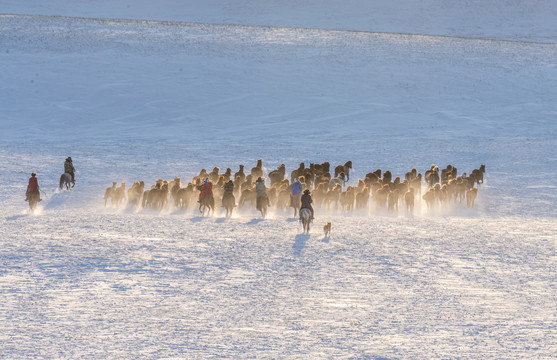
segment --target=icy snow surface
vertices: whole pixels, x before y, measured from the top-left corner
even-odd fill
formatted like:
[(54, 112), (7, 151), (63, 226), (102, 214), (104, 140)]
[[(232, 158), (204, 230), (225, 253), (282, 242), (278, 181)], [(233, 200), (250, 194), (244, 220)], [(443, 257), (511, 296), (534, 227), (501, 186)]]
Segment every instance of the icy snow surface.
[[(2, 358), (361, 358), (373, 359), (486, 358), (551, 359), (557, 352), (557, 135), (557, 53), (554, 2), (488, 1), (404, 1), (399, 12), (389, 2), (341, 2), (241, 1), (236, 9), (226, 1), (188, 2), (188, 12), (174, 1), (150, 2), (105, 1), (97, 7), (86, 1), (7, 1), (1, 10), (0, 39), (0, 353)], [(317, 210), (314, 229), (306, 236), (290, 212), (272, 211), (265, 221), (253, 210), (243, 209), (227, 220), (221, 211), (206, 219), (194, 212), (104, 209), (102, 195), (111, 182), (144, 180), (149, 187), (157, 178), (190, 180), (201, 168), (251, 166), (262, 157), (266, 174), (283, 162), (290, 173), (301, 161), (337, 164), (354, 161), (352, 183), (377, 167), (399, 176), (416, 166), (422, 173), (433, 163), (443, 167), (450, 163), (467, 173), (485, 163), (487, 171), (474, 210), (459, 204), (451, 209), (429, 211), (419, 202), (415, 214), (391, 214), (373, 208), (347, 214)], [(30, 214), (23, 199), (28, 176), (35, 170), (45, 198), (36, 214)], [(78, 183), (70, 193), (56, 190), (66, 156), (73, 156)], [(320, 229), (328, 220), (333, 223), (332, 236), (326, 239)], [(410, 16), (420, 3), (420, 19)]]

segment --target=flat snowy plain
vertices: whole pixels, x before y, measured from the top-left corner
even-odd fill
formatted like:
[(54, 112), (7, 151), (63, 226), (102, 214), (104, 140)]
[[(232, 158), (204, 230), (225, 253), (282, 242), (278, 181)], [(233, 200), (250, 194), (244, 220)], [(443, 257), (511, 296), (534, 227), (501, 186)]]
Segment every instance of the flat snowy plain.
[[(234, 7), (220, 0), (183, 8), (175, 1), (104, 2), (6, 1), (0, 17), (0, 302), (0, 358), (154, 358), (553, 359), (557, 351), (557, 102), (556, 5), (547, 1), (528, 2), (420, 1), (419, 18), (411, 17), (417, 2), (403, 1), (397, 12), (389, 2), (316, 2), (241, 1)], [(379, 167), (400, 176), (415, 166), (423, 173), (431, 164), (454, 165), (467, 173), (485, 163), (487, 172), (474, 210), (463, 206), (429, 211), (420, 203), (414, 214), (390, 214), (373, 209), (346, 214), (317, 211), (314, 229), (306, 236), (290, 212), (273, 211), (265, 221), (253, 210), (241, 210), (228, 220), (221, 211), (207, 219), (191, 211), (164, 212), (105, 209), (102, 194), (112, 181), (144, 181), (150, 186), (157, 178), (190, 180), (202, 168), (252, 166), (261, 157), (267, 172), (284, 162), (289, 173), (301, 162), (354, 163), (352, 182)], [(27, 178), (35, 170), (45, 195), (38, 212), (30, 215), (23, 200)], [(55, 190), (66, 156), (73, 156), (78, 183), (70, 193)], [(332, 237), (324, 238), (320, 228), (327, 220), (333, 223)]]

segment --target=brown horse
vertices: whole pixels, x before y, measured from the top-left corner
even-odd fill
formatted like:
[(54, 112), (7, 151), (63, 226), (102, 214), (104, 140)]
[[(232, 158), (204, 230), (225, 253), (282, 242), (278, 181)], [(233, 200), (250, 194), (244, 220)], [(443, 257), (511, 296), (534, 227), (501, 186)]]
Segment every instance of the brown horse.
[(348, 161), (343, 165), (339, 165), (335, 167), (335, 177), (338, 177), (342, 171), (344, 173), (346, 177), (346, 181), (349, 181), (349, 173), (351, 168), (352, 170), (352, 161)]
[(34, 211), (35, 210), (38, 203), (39, 202), (41, 201), (40, 197), (39, 190), (35, 190), (37, 191), (32, 191), (28, 192), (27, 197), (28, 198), (27, 200), (29, 203), (29, 207), (31, 211)]
[(226, 217), (228, 217), (232, 216), (233, 211), (236, 206), (235, 202), (235, 198), (233, 194), (234, 193), (225, 193), (222, 200), (223, 207), (226, 209)]
[(257, 210), (261, 212), (263, 218), (265, 218), (267, 213), (268, 206), (270, 205), (269, 202), (269, 198), (266, 196), (258, 196), (256, 199), (256, 206)]
[(104, 199), (105, 203), (105, 207), (107, 206), (107, 202), (109, 198), (112, 198), (114, 191), (117, 187), (117, 183), (113, 181), (112, 186), (113, 187), (107, 187), (105, 191)]

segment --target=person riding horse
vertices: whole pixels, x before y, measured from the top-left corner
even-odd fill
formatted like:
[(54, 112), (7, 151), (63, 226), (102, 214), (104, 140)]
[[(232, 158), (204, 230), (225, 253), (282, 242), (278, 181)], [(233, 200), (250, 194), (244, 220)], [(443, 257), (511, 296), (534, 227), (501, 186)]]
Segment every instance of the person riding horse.
[(314, 210), (311, 204), (312, 204), (313, 201), (310, 194), (310, 190), (308, 189), (307, 188), (304, 192), (304, 193), (301, 198), (301, 206), (300, 210), (304, 209), (305, 208), (310, 210), (311, 212), (311, 220), (315, 219), (314, 218)]
[(226, 217), (231, 216), (234, 209), (236, 207), (234, 193), (234, 184), (233, 180), (229, 180), (229, 181), (225, 183), (223, 189), (222, 205), (226, 210)]
[(264, 182), (262, 178), (258, 177), (256, 184), (255, 190), (256, 192), (256, 206), (257, 210), (261, 211), (262, 210), (265, 201), (265, 206), (269, 206), (269, 200), (266, 191), (266, 187)]
[(291, 205), (296, 204), (297, 200), (301, 197), (302, 193), (302, 185), (299, 179), (296, 178), (294, 182), (292, 183), (291, 187), (291, 191), (290, 195)]
[(30, 178), (29, 179), (28, 185), (26, 193), (26, 197), (25, 201), (29, 201), (31, 196), (35, 196), (38, 198), (37, 202), (43, 201), (40, 198), (40, 194), (39, 189), (38, 180), (36, 177), (36, 173), (32, 173)]
[(209, 195), (212, 196), (213, 196), (212, 187), (212, 183), (210, 182), (208, 176), (203, 182), (202, 188), (200, 193), (198, 202), (201, 203), (204, 198)]
[(233, 196), (234, 188), (234, 182), (231, 180), (228, 181), (228, 182), (224, 184), (223, 200), (229, 196)]
[(72, 158), (70, 157), (68, 157), (65, 162), (64, 164), (64, 168), (65, 172), (71, 175), (71, 181), (75, 186), (75, 169), (72, 162)]

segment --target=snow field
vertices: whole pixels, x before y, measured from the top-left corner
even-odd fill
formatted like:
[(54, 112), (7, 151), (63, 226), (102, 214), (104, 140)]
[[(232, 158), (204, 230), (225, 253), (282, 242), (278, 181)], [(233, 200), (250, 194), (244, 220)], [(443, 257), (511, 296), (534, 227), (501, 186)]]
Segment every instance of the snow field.
[[(290, 211), (273, 213), (264, 221), (255, 210), (240, 210), (229, 220), (221, 213), (206, 219), (192, 210), (163, 212), (103, 208), (102, 196), (109, 180), (158, 178), (160, 174), (180, 175), (186, 180), (208, 164), (234, 168), (236, 158), (248, 168), (256, 164), (250, 153), (236, 150), (222, 155), (215, 163), (215, 155), (183, 144), (157, 148), (150, 144), (129, 146), (76, 145), (72, 152), (77, 170), (77, 185), (71, 192), (55, 190), (65, 146), (53, 144), (46, 149), (39, 144), (17, 149), (15, 157), (40, 163), (39, 182), (47, 194), (36, 217), (27, 213), (20, 183), (2, 191), (3, 206), (0, 228), (3, 268), (0, 292), (6, 305), (0, 313), (4, 350), (8, 357), (185, 358), (243, 358), (259, 356), (296, 358), (319, 357), (380, 358), (497, 358), (511, 354), (519, 358), (551, 358), (555, 348), (555, 252), (557, 224), (552, 216), (505, 216), (509, 208), (528, 209), (521, 199), (508, 195), (504, 201), (498, 196), (512, 188), (505, 175), (494, 176), (488, 168), (475, 209), (458, 208), (451, 211), (419, 212), (415, 216), (359, 211), (349, 214), (317, 211), (315, 223), (309, 235), (301, 234), (301, 227)], [(290, 146), (270, 150), (261, 146), (266, 173), (288, 157)], [(357, 151), (354, 158), (353, 181), (371, 166)], [(20, 165), (4, 155), (1, 166), (17, 178)], [(385, 154), (396, 154), (401, 143), (383, 144)], [(329, 220), (333, 223), (331, 238), (324, 238), (321, 227)], [(300, 157), (309, 157), (313, 149), (298, 148)], [(300, 160), (288, 159), (287, 170), (293, 169)], [(528, 197), (539, 195), (521, 186)], [(404, 168), (393, 156), (394, 169)], [(141, 155), (150, 153), (151, 161)]]
[[(391, 12), (392, 4), (324, 1), (282, 5), (269, 1), (232, 6), (215, 1), (178, 6), (171, 0), (156, 4), (139, 0), (130, 8), (122, 1), (103, 2), (102, 9), (80, 0), (67, 3), (7, 0), (2, 12), (64, 16), (0, 16), (0, 223), (0, 358), (199, 358), (552, 359), (557, 351), (556, 297), (557, 167), (555, 130), (557, 51), (554, 39), (554, 6), (547, 2), (405, 2)], [(232, 218), (204, 218), (193, 212), (161, 212), (104, 209), (102, 195), (111, 182), (144, 180), (147, 186), (159, 178), (190, 180), (201, 168), (251, 166), (262, 157), (266, 173), (285, 162), (288, 173), (302, 161), (335, 165), (353, 160), (353, 180), (380, 167), (401, 176), (415, 166), (421, 173), (432, 165), (454, 164), (461, 173), (486, 164), (486, 183), (480, 187), (476, 208), (394, 215), (362, 211), (348, 215), (318, 212), (315, 225), (307, 236), (290, 213), (276, 213), (264, 220), (253, 210), (240, 211)], [(44, 199), (37, 214), (30, 216), (23, 198), (30, 172), (37, 172)], [(56, 190), (65, 157), (72, 156), (77, 170), (77, 186), (70, 193)], [(324, 238), (321, 227), (329, 220), (333, 225), (331, 238)], [(375, 33), (323, 29), (348, 29), (395, 32)], [(269, 4), (275, 11), (258, 11)]]
[(492, 358), (511, 353), (517, 357), (551, 358), (556, 332), (551, 319), (555, 319), (554, 256), (554, 222), (545, 220), (523, 222), (504, 218), (422, 218), (418, 219), (329, 217), (333, 224), (332, 238), (324, 238), (320, 228), (314, 228), (309, 235), (302, 235), (294, 219), (233, 219), (133, 214), (61, 214), (53, 216), (3, 218), (2, 228), (20, 241), (3, 241), (4, 261), (2, 323), (5, 354), (29, 357), (63, 355), (73, 357), (250, 357), (255, 354), (277, 357), (333, 356), (367, 358), (483, 357)]

